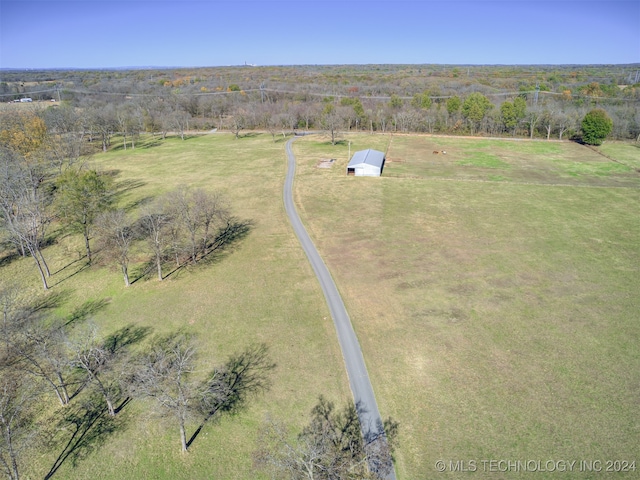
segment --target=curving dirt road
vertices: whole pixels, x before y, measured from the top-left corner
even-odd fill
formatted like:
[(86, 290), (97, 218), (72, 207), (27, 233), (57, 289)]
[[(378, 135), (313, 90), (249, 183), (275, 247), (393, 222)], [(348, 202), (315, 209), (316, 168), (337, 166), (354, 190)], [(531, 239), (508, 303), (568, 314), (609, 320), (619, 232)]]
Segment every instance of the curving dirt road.
[[(383, 434), (382, 421), (376, 402), (372, 386), (366, 368), (360, 346), (342, 299), (331, 276), (302, 223), (298, 215), (293, 202), (292, 188), (295, 171), (295, 158), (290, 147), (295, 138), (286, 142), (286, 149), (288, 160), (288, 168), (283, 194), (286, 213), (319, 281), (332, 316), (337, 333), (352, 391), (365, 438)], [(386, 478), (395, 480), (395, 473), (393, 469)]]

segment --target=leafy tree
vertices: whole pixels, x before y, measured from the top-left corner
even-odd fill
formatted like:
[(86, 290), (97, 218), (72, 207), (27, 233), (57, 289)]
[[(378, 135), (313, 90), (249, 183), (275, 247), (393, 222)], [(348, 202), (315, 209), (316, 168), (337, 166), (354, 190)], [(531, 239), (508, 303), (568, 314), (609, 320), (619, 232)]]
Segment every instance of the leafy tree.
[(427, 110), (431, 107), (432, 101), (428, 91), (422, 92), (424, 93), (414, 95), (414, 96), (411, 102), (412, 106), (416, 108)]
[(504, 126), (506, 130), (513, 130), (515, 135), (515, 128), (517, 125), (517, 120), (513, 103), (506, 100), (500, 107), (501, 119)]
[(392, 94), (389, 101), (389, 104), (392, 108), (397, 109), (401, 108), (404, 104), (403, 99), (396, 94)]
[(584, 118), (581, 125), (582, 131), (582, 138), (585, 143), (591, 145), (601, 145), (606, 137), (610, 134), (613, 128), (613, 122), (604, 109), (594, 109), (587, 113)]
[(526, 101), (521, 97), (516, 97), (513, 103), (508, 101), (503, 103), (500, 108), (500, 114), (502, 122), (506, 130), (513, 130), (513, 134), (515, 135), (517, 126), (521, 120), (526, 116)]
[(298, 480), (303, 479), (329, 480), (334, 479), (383, 479), (390, 473), (393, 467), (391, 456), (399, 425), (390, 418), (385, 423), (383, 433), (374, 435), (362, 431), (357, 408), (352, 402), (340, 411), (336, 410), (334, 404), (321, 397), (312, 411), (310, 422), (298, 436), (296, 442), (291, 442), (286, 426), (273, 421), (268, 421), (259, 433), (258, 447), (254, 454), (254, 462), (257, 468), (270, 472), (273, 478)]
[(2, 121), (2, 128), (0, 131), (0, 143), (28, 158), (45, 146), (47, 138), (47, 130), (46, 125), (43, 119), (33, 113), (18, 113), (20, 114), (9, 116), (3, 116)]
[(479, 126), (489, 110), (493, 107), (493, 105), (486, 96), (478, 92), (474, 92), (466, 98), (462, 105), (462, 115), (469, 120), (473, 126)]
[(518, 120), (519, 120), (523, 119), (526, 115), (526, 99), (521, 96), (519, 96), (515, 98), (513, 103), (516, 116)]
[(96, 218), (99, 213), (106, 210), (110, 206), (112, 199), (111, 185), (107, 177), (98, 174), (95, 170), (79, 171), (68, 169), (56, 179), (56, 193), (54, 203), (54, 207), (63, 223), (72, 231), (83, 235), (88, 262), (92, 261), (92, 254), (90, 246), (90, 239)]
[(447, 113), (448, 111), (449, 115), (453, 115), (459, 112), (461, 107), (462, 103), (459, 97), (457, 96), (453, 96), (448, 99), (446, 103)]

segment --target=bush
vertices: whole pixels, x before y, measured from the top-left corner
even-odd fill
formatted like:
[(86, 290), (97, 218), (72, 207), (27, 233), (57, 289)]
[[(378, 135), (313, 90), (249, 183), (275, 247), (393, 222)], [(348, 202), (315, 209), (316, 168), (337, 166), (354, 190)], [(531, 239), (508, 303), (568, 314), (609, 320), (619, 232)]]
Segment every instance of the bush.
[(606, 137), (610, 134), (613, 128), (613, 123), (611, 119), (605, 111), (601, 109), (594, 109), (587, 113), (584, 118), (581, 125), (582, 131), (582, 139), (586, 144), (593, 145), (601, 145)]

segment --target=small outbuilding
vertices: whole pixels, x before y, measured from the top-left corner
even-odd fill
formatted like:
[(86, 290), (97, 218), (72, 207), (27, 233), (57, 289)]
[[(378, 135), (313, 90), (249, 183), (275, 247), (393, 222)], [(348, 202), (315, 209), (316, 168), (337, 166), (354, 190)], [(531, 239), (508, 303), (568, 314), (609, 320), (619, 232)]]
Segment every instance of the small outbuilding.
[(380, 176), (384, 167), (385, 159), (385, 155), (383, 152), (371, 149), (368, 149), (355, 152), (347, 166), (347, 175), (364, 176)]

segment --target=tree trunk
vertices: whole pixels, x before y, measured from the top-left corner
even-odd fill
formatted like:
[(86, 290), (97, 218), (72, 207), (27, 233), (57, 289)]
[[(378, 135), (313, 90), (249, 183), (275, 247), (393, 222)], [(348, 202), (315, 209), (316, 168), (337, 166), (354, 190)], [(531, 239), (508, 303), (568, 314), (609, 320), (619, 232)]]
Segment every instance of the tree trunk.
[(65, 383), (60, 373), (57, 371), (56, 376), (59, 382), (59, 386), (56, 389), (56, 393), (62, 404), (64, 406), (68, 405), (70, 399), (68, 393)]
[(19, 480), (19, 475), (16, 452), (14, 452), (13, 447), (11, 443), (10, 442), (8, 448), (11, 461), (11, 470), (9, 473), (9, 478), (12, 480)]
[(162, 269), (162, 264), (160, 255), (156, 255), (156, 262), (158, 278), (161, 282), (163, 280)]
[(92, 259), (92, 254), (90, 248), (89, 237), (87, 232), (85, 232), (84, 235), (86, 252), (87, 252), (88, 263), (91, 263)]
[(128, 273), (128, 269), (126, 265), (122, 265), (122, 270), (125, 286), (129, 288), (130, 284)]
[(186, 432), (185, 431), (184, 420), (180, 419), (180, 434), (181, 438), (182, 452), (186, 452), (187, 450)]
[(37, 251), (39, 255), (47, 277), (50, 277), (51, 275), (48, 265), (39, 247)]
[(45, 273), (41, 264), (40, 260), (38, 259), (37, 252), (35, 251), (30, 247), (28, 247), (31, 255), (33, 257), (41, 277), (41, 279), (43, 283), (44, 290), (48, 290), (49, 289), (46, 278)]
[(113, 404), (110, 398), (106, 395), (105, 394), (105, 399), (107, 404), (109, 415), (113, 417), (116, 415), (115, 410), (113, 406)]

